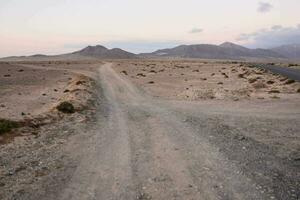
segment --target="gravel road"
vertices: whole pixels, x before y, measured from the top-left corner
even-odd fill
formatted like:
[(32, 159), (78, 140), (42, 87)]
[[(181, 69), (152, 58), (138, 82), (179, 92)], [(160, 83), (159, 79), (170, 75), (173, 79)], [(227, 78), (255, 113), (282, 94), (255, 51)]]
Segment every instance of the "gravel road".
[(268, 146), (257, 142), (236, 132), (229, 126), (223, 124), (222, 115), (214, 117), (202, 108), (198, 114), (196, 109), (192, 112), (184, 112), (185, 106), (181, 105), (179, 109), (171, 103), (154, 99), (148, 96), (114, 71), (110, 64), (105, 64), (99, 70), (99, 78), (106, 101), (106, 118), (100, 117), (104, 112), (99, 112), (98, 127), (86, 143), (79, 148), (82, 153), (80, 163), (69, 182), (59, 194), (56, 199), (72, 199), (76, 200), (91, 199), (209, 199), (297, 199), (299, 195), (299, 168), (292, 163), (279, 158), (274, 153)]

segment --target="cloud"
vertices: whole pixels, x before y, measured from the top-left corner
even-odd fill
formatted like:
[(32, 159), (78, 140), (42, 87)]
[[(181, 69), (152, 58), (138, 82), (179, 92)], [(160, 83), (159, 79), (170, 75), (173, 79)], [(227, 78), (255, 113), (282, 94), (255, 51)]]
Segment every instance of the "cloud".
[(272, 25), (272, 30), (279, 30), (283, 28), (281, 25), (274, 25), (273, 27)]
[(262, 29), (258, 31), (251, 33), (246, 33), (240, 34), (237, 40), (243, 42), (249, 47), (269, 48), (286, 44), (300, 44), (300, 27), (299, 25), (294, 27), (285, 27), (278, 25), (276, 25), (268, 29)]
[(203, 29), (199, 28), (194, 28), (188, 32), (192, 34), (199, 33), (203, 32)]
[(259, 2), (257, 11), (261, 13), (265, 13), (270, 12), (273, 7), (270, 3), (264, 2)]

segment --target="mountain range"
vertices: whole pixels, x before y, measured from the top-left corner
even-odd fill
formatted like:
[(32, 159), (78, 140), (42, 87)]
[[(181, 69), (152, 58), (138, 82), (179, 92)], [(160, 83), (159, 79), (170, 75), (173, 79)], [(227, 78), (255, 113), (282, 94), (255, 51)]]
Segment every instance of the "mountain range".
[(156, 51), (152, 53), (145, 54), (141, 54), (141, 56), (150, 57), (170, 57), (193, 58), (197, 58), (218, 59), (236, 59), (259, 58), (263, 58), (267, 59), (270, 58), (285, 59), (294, 58), (292, 59), (299, 58), (300, 60), (300, 45), (287, 45), (271, 49), (250, 49), (230, 42), (226, 42), (220, 45), (203, 44), (195, 45), (181, 45), (174, 48), (168, 49), (164, 49)]
[(39, 54), (31, 56), (25, 57), (9, 57), (1, 59), (2, 60), (31, 59), (29, 58), (42, 59), (67, 59), (89, 58), (98, 59), (121, 59), (144, 58), (170, 57), (189, 58), (217, 59), (250, 59), (254, 58), (265, 59), (287, 59), (300, 60), (300, 44), (285, 45), (270, 49), (253, 49), (247, 48), (230, 42), (226, 42), (220, 45), (205, 44), (191, 45), (181, 45), (173, 48), (157, 50), (157, 51), (151, 53), (147, 53), (137, 54), (131, 53), (118, 48), (110, 49), (100, 45), (93, 46), (89, 46), (85, 48), (78, 51), (66, 54), (51, 56), (43, 55)]

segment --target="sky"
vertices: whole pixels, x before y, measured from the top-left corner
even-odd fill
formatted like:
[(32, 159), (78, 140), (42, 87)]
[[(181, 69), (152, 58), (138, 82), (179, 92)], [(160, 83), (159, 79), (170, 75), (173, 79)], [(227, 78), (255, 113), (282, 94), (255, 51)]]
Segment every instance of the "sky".
[(0, 0), (0, 57), (16, 55), (48, 54), (52, 55), (70, 52), (80, 49), (88, 45), (103, 45), (111, 48), (118, 47), (135, 53), (148, 52), (163, 48), (168, 48), (183, 44), (219, 44), (228, 41), (254, 48), (269, 48), (280, 45), (294, 43), (300, 43), (300, 0), (294, 0), (172, 0), (40, 0)]

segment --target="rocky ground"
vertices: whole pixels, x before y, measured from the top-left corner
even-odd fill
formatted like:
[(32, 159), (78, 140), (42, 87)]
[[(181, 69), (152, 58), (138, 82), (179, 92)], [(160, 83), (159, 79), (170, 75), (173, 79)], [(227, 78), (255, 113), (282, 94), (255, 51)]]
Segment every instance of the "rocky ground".
[[(70, 62), (30, 62), (3, 64), (5, 73), (11, 70), (11, 79), (21, 73), (35, 69), (39, 75), (28, 75), (28, 84), (35, 86), (36, 95), (46, 93), (43, 97), (48, 99), (33, 98), (32, 102), (38, 110), (29, 115), (15, 115), (5, 112), (7, 118), (25, 122), (22, 127), (2, 136), (2, 144), (0, 148), (0, 199), (79, 199), (271, 199), (298, 199), (300, 194), (299, 169), (300, 136), (299, 83), (252, 67), (244, 63), (223, 61), (187, 60), (120, 60), (106, 63), (93, 61)], [(23, 82), (18, 80), (9, 82), (9, 76), (0, 78), (12, 92), (3, 89), (0, 99), (8, 108), (20, 113), (31, 101), (21, 106), (14, 102), (14, 92)], [(76, 112), (69, 114), (58, 111), (56, 106), (65, 101), (72, 103)], [(29, 87), (24, 85), (24, 93), (31, 97)], [(44, 102), (45, 109), (40, 109), (39, 102)], [(57, 93), (52, 92), (54, 87), (59, 88)], [(43, 87), (38, 86), (46, 81)], [(25, 70), (18, 73), (19, 68)]]
[(274, 75), (266, 71), (255, 68), (248, 64), (236, 62), (208, 61), (199, 62), (199, 61), (154, 61), (149, 61), (123, 62), (116, 64), (115, 68), (121, 73), (143, 88), (152, 95), (168, 99), (187, 100), (235, 100), (233, 101), (258, 99), (262, 100), (271, 99), (293, 99), (299, 97), (300, 89), (300, 83), (288, 79), (277, 75)]
[[(62, 181), (69, 174), (64, 171), (64, 166), (71, 165), (71, 162), (65, 154), (60, 150), (71, 137), (79, 133), (94, 120), (95, 106), (97, 97), (95, 91), (96, 84), (94, 80), (86, 74), (68, 70), (67, 68), (62, 69), (62, 67), (71, 65), (63, 61), (60, 66), (55, 63), (46, 65), (39, 63), (34, 63), (34, 65), (15, 63), (0, 63), (0, 75), (4, 76), (0, 78), (1, 86), (0, 94), (1, 110), (1, 119), (12, 120), (20, 124), (20, 128), (11, 131), (0, 135), (0, 186), (1, 188), (0, 199), (26, 199), (26, 194), (28, 190), (33, 191), (36, 189), (36, 195), (40, 190), (41, 184), (46, 178), (60, 176)], [(74, 110), (69, 114), (58, 110), (57, 107), (63, 102), (67, 102), (73, 105)]]

